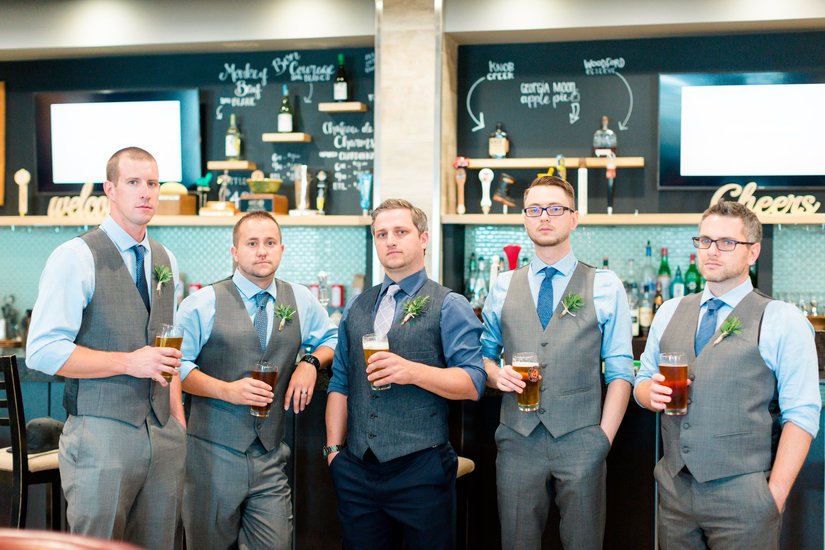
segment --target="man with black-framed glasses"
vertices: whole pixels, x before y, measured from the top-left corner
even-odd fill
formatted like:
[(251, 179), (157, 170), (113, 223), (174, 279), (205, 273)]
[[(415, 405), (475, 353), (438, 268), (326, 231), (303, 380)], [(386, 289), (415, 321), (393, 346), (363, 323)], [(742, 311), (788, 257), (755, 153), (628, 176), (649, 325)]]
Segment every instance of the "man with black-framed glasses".
[[(524, 193), (524, 226), (534, 244), (535, 256), (529, 265), (500, 275), (490, 291), (483, 310), (482, 351), (488, 376), (488, 386), (502, 390), (501, 424), (495, 433), (498, 452), (496, 464), (498, 501), (503, 549), (539, 550), (552, 498), (561, 512), (560, 536), (566, 550), (601, 549), (605, 518), (605, 460), (628, 404), (633, 375), (630, 316), (625, 290), (614, 272), (595, 268), (577, 260), (570, 247), (570, 234), (578, 224), (573, 187), (567, 181), (549, 175), (535, 179)], [(532, 377), (541, 377), (538, 410), (526, 412), (518, 409), (516, 395), (526, 387), (521, 375), (512, 369), (513, 355), (522, 352), (537, 353), (539, 367)], [(607, 383), (607, 394), (602, 406), (602, 384)]]
[(687, 360), (689, 389), (686, 415), (661, 417), (664, 456), (654, 470), (659, 495), (658, 516), (659, 545), (664, 549), (726, 549), (771, 550), (779, 547), (782, 509), (819, 427), (820, 396), (813, 328), (798, 308), (770, 298), (752, 287), (748, 271), (761, 252), (762, 227), (756, 215), (741, 203), (721, 201), (705, 210), (693, 243), (698, 250), (698, 267), (707, 282), (704, 292), (670, 300), (659, 309), (650, 329), (634, 394), (639, 404), (658, 413), (671, 401), (671, 390), (663, 385), (664, 377), (658, 373), (658, 353), (682, 353)]

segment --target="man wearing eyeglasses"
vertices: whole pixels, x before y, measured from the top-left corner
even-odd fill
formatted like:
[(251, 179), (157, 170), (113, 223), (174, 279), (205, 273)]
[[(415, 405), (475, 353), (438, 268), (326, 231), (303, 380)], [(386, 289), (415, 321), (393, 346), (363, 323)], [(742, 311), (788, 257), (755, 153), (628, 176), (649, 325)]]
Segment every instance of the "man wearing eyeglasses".
[[(605, 460), (626, 409), (633, 379), (631, 324), (627, 298), (621, 282), (613, 272), (595, 268), (577, 260), (571, 250), (570, 235), (578, 223), (573, 186), (559, 177), (546, 176), (535, 179), (524, 193), (524, 224), (536, 252), (530, 264), (498, 276), (483, 309), (484, 330), (481, 340), (489, 386), (502, 390), (501, 423), (496, 432), (497, 456), (497, 490), (503, 549), (539, 550), (552, 498), (560, 510), (560, 537), (566, 550), (601, 549), (605, 518)], [(526, 384), (511, 365), (514, 353), (535, 352), (538, 356), (541, 380), (539, 410), (525, 413), (517, 408), (516, 392), (521, 393)], [(607, 393), (602, 406), (603, 383), (607, 383)]]
[(795, 306), (773, 300), (752, 287), (748, 270), (760, 255), (762, 226), (755, 214), (739, 202), (719, 201), (704, 212), (694, 244), (698, 249), (698, 267), (707, 282), (704, 292), (670, 300), (659, 309), (651, 327), (635, 387), (637, 403), (658, 413), (671, 401), (671, 390), (663, 385), (664, 377), (658, 373), (658, 353), (683, 353), (687, 359), (689, 392), (686, 415), (661, 417), (664, 454), (653, 472), (658, 484), (658, 535), (662, 549), (778, 549), (782, 509), (818, 429), (821, 401), (818, 386), (817, 361), (813, 327)]

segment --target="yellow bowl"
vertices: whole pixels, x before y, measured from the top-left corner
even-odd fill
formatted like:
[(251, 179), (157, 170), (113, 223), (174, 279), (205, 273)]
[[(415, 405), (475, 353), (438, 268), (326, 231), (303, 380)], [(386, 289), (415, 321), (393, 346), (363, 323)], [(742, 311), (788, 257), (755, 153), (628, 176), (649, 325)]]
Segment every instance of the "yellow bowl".
[(257, 180), (247, 179), (250, 189), (252, 193), (261, 193), (272, 194), (277, 193), (282, 182), (280, 179), (263, 179)]

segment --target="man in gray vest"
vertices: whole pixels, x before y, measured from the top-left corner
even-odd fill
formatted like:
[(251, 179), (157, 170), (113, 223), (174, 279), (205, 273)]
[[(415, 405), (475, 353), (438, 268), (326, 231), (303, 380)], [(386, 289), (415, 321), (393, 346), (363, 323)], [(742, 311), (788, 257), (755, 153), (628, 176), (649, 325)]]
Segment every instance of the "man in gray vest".
[[(293, 517), (286, 465), (291, 450), (282, 440), (285, 432), (285, 412), (291, 405), (296, 414), (304, 410), (313, 397), (317, 369), (330, 365), (337, 336), (326, 312), (306, 287), (275, 279), (284, 249), (280, 226), (268, 212), (253, 212), (240, 219), (234, 227), (232, 254), (238, 268), (232, 276), (199, 291), (182, 302), (177, 317), (184, 330), (182, 373), (183, 390), (192, 395), (189, 416), (186, 471), (182, 514), (188, 549), (212, 549), (287, 550), (292, 548)], [(251, 377), (252, 367), (260, 360), (279, 366), (275, 387)], [(251, 416), (250, 406), (262, 407), (272, 403), (268, 417)], [(295, 366), (300, 350), (312, 349)]]
[[(146, 228), (155, 211), (159, 197), (158, 167), (154, 158), (142, 149), (131, 147), (116, 152), (108, 162), (103, 188), (110, 202), (110, 212), (100, 226), (59, 246), (50, 256), (42, 274), (28, 338), (27, 367), (66, 377), (64, 402), (68, 415), (60, 441), (59, 461), (62, 485), (68, 503), (67, 520), (73, 533), (124, 540), (148, 549), (172, 549), (179, 521), (185, 447), (185, 430), (179, 378), (175, 369), (179, 365), (180, 352), (172, 348), (156, 348), (152, 345), (161, 324), (172, 324), (179, 282), (176, 261), (170, 252), (147, 235)], [(164, 380), (163, 374), (172, 375), (171, 383)], [(165, 272), (160, 281), (154, 274)]]
[[(372, 230), (377, 256), (387, 274), (382, 283), (364, 292), (348, 304), (341, 323), (329, 389), (326, 414), (327, 444), (323, 452), (329, 462), (332, 479), (335, 485), (345, 550), (395, 549), (399, 532), (411, 550), (444, 550), (454, 548), (456, 456), (448, 440), (448, 399), (478, 399), (483, 391), (486, 378), (481, 358), (479, 340), (481, 326), (465, 298), (428, 279), (423, 265), (428, 238), (426, 214), (403, 199), (390, 199), (377, 206), (372, 215)], [(366, 333), (386, 334), (390, 350), (376, 352), (366, 363), (361, 338)], [(371, 383), (377, 387), (390, 386), (382, 391), (371, 388)]]
[[(570, 184), (559, 177), (546, 176), (535, 179), (524, 193), (524, 225), (534, 245), (535, 256), (529, 265), (499, 275), (483, 307), (484, 330), (482, 344), (489, 385), (502, 391), (501, 424), (495, 434), (498, 453), (496, 463), (498, 502), (503, 549), (521, 550), (539, 549), (552, 498), (560, 510), (560, 539), (567, 550), (595, 550), (601, 548), (605, 521), (605, 460), (627, 407), (633, 378), (630, 314), (624, 287), (613, 272), (592, 267), (577, 260), (570, 248), (570, 233), (578, 224), (574, 192)], [(513, 355), (522, 352), (537, 353), (541, 381), (538, 410), (526, 412), (519, 410), (515, 392), (522, 393), (526, 383), (512, 367)], [(602, 406), (603, 375), (608, 390)], [(505, 364), (500, 366), (502, 350)]]
[(639, 404), (658, 413), (671, 401), (671, 389), (663, 385), (664, 378), (658, 371), (658, 353), (683, 353), (688, 363), (689, 394), (686, 415), (660, 417), (664, 454), (653, 472), (658, 484), (658, 535), (663, 549), (778, 549), (784, 504), (818, 429), (821, 403), (813, 329), (802, 312), (789, 304), (771, 299), (752, 287), (748, 270), (757, 260), (761, 247), (762, 227), (756, 215), (741, 203), (721, 201), (704, 211), (694, 245), (697, 249), (699, 270), (707, 282), (704, 292), (673, 299), (663, 304), (653, 321), (636, 381), (635, 396)]

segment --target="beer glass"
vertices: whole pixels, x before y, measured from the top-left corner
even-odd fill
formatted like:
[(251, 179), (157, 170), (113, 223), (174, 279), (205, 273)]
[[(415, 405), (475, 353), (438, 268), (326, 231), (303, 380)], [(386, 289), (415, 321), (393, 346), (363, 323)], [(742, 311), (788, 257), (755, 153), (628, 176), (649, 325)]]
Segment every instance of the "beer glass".
[(685, 415), (687, 412), (687, 387), (688, 365), (684, 353), (659, 353), (659, 371), (666, 379), (661, 384), (672, 389), (671, 399), (670, 403), (667, 403), (664, 412), (667, 415)]
[[(271, 386), (273, 393), (276, 383), (278, 371), (278, 366), (264, 361), (259, 361), (255, 363), (252, 372), (252, 378), (263, 382)], [(272, 404), (271, 402), (263, 406), (251, 406), (250, 410), (250, 414), (255, 417), (268, 417)]]
[[(362, 336), (362, 345), (364, 352), (365, 360), (368, 364), (371, 356), (380, 351), (389, 351), (389, 346), (387, 336), (386, 334), (369, 333)], [(385, 390), (390, 388), (392, 384), (389, 384), (378, 386), (371, 382), (371, 386), (373, 390)]]
[[(180, 350), (181, 348), (183, 337), (183, 328), (179, 326), (167, 324), (162, 324), (160, 329), (156, 335), (154, 347), (171, 347)], [(162, 371), (163, 378), (168, 381), (171, 381), (172, 375)]]
[(520, 411), (529, 412), (538, 410), (540, 397), (539, 366), (537, 354), (533, 352), (520, 352), (513, 355), (511, 368), (521, 375), (521, 379), (527, 384), (521, 393), (516, 393), (518, 407)]

